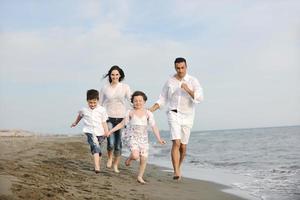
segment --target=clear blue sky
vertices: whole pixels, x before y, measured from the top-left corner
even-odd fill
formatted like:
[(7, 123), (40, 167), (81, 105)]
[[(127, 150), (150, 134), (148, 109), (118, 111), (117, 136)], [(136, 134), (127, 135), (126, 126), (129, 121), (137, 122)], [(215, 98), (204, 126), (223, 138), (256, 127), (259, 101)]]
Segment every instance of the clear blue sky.
[[(180, 55), (187, 59), (189, 73), (197, 77), (204, 88), (205, 101), (197, 106), (197, 114), (193, 130), (227, 129), (272, 126), (299, 125), (300, 121), (300, 0), (264, 0), (242, 1), (222, 0), (210, 1), (206, 0), (138, 1), (110, 1), (80, 0), (44, 1), (0, 0), (0, 128), (16, 128), (48, 133), (69, 133), (80, 132), (81, 128), (70, 129), (69, 126), (76, 116), (79, 109), (85, 105), (85, 90), (92, 88), (99, 89), (107, 82), (101, 78), (112, 65), (116, 64), (122, 67), (126, 74), (125, 82), (129, 84), (133, 90), (144, 90), (150, 97), (146, 105), (150, 106), (156, 101), (166, 78), (174, 73), (173, 60)], [(165, 111), (159, 111), (154, 114), (161, 129), (168, 129)]]

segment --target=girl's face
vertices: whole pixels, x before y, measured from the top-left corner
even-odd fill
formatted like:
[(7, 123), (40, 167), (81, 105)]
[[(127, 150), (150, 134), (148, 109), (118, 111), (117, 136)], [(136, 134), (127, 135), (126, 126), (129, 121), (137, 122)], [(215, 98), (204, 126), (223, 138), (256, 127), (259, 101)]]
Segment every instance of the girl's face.
[(142, 96), (134, 96), (133, 101), (133, 107), (136, 109), (140, 109), (144, 108), (145, 102)]
[(110, 77), (112, 81), (112, 83), (118, 83), (120, 78), (120, 74), (118, 70), (113, 70), (110, 75)]

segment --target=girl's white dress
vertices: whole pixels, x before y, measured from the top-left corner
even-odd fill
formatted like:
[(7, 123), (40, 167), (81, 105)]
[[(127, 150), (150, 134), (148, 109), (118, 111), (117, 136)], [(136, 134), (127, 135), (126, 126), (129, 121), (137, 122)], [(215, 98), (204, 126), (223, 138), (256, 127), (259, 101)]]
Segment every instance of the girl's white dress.
[(155, 125), (155, 121), (152, 112), (145, 110), (145, 114), (141, 117), (136, 115), (131, 111), (127, 111), (125, 118), (125, 123), (126, 127), (123, 132), (122, 137), (124, 143), (129, 147), (131, 151), (139, 151), (140, 155), (146, 157), (148, 157), (149, 146), (148, 139), (148, 133), (147, 129), (148, 125), (153, 126)]

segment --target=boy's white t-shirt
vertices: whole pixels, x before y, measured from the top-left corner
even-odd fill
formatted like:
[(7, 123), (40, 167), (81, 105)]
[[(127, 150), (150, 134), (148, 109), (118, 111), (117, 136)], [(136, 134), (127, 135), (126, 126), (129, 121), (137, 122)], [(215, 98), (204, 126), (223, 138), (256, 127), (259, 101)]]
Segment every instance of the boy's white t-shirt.
[(96, 108), (92, 109), (88, 108), (90, 107), (85, 107), (80, 110), (79, 113), (83, 120), (83, 132), (86, 133), (91, 133), (96, 135), (97, 136), (103, 136), (104, 134), (104, 130), (102, 124), (102, 123), (107, 121), (108, 117), (105, 108), (99, 105)]

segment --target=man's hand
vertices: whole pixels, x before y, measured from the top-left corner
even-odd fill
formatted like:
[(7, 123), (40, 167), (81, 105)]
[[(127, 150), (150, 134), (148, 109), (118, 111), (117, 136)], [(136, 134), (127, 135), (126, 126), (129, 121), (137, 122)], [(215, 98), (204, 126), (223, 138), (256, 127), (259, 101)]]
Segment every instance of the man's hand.
[(193, 99), (194, 97), (194, 91), (191, 90), (186, 83), (182, 83), (181, 86), (181, 88), (187, 92)]
[(182, 83), (181, 86), (181, 88), (188, 92), (189, 90), (190, 92), (190, 90), (187, 84), (186, 83)]

